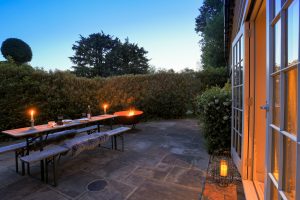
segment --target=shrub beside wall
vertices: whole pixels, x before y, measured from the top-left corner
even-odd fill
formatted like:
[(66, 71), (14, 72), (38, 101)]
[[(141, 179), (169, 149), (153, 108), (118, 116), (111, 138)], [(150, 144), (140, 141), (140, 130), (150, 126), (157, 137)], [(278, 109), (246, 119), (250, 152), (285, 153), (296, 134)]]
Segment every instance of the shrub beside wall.
[(213, 154), (213, 151), (220, 150), (228, 149), (230, 147), (231, 123), (231, 88), (229, 84), (224, 87), (225, 88), (215, 87), (207, 90), (201, 95), (197, 97), (198, 113), (203, 128), (204, 134), (207, 144), (208, 152)]
[[(18, 66), (7, 62), (0, 62), (0, 130), (22, 127), (30, 125), (28, 111), (31, 108), (37, 108), (37, 114), (36, 123), (39, 124), (52, 120), (56, 120), (57, 116), (63, 114), (65, 118), (77, 118), (81, 116), (81, 113), (86, 112), (87, 106), (91, 104), (92, 113), (96, 115), (102, 112), (101, 105), (105, 102), (110, 104), (109, 112), (112, 112), (131, 107), (143, 110), (146, 118), (176, 118), (183, 117), (188, 109), (192, 108), (194, 104), (195, 96), (201, 93), (204, 89), (213, 85), (218, 85), (223, 86), (220, 77), (214, 82), (206, 83), (198, 79), (206, 73), (205, 77), (212, 80), (214, 75), (221, 72), (217, 72), (177, 73), (162, 73), (143, 75), (128, 75), (115, 77), (90, 79), (86, 78), (79, 78), (67, 72), (47, 72), (35, 69), (27, 65)], [(227, 78), (227, 73), (222, 75)]]

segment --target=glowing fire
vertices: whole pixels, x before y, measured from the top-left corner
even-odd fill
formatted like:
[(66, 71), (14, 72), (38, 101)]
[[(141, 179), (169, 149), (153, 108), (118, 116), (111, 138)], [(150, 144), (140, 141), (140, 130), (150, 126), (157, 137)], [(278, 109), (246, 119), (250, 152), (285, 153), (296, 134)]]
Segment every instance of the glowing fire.
[(135, 114), (134, 110), (130, 110), (128, 114), (128, 116), (133, 116)]

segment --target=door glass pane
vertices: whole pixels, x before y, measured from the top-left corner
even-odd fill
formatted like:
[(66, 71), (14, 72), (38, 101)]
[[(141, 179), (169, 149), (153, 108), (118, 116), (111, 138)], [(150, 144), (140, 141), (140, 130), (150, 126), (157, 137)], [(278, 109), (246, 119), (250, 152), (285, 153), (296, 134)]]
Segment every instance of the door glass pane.
[(297, 70), (296, 68), (289, 71), (285, 74), (286, 84), (285, 90), (286, 94), (285, 111), (285, 130), (290, 133), (294, 135), (296, 135), (297, 125)]
[(277, 131), (273, 130), (272, 133), (272, 166), (271, 164), (272, 173), (276, 180), (278, 181), (279, 173), (279, 133)]
[(283, 184), (283, 188), (284, 192), (288, 199), (295, 199), (296, 183), (296, 142), (293, 141), (287, 137), (284, 137), (284, 169)]
[(281, 0), (274, 0), (275, 6), (275, 14), (276, 16), (279, 11), (280, 11), (281, 7)]
[(278, 200), (278, 191), (274, 184), (273, 184), (271, 180), (271, 200)]
[(275, 62), (274, 65), (274, 69), (272, 70), (277, 71), (280, 69), (281, 55), (281, 20), (280, 20), (275, 24), (274, 28), (275, 34), (274, 39), (275, 37), (275, 41), (274, 48), (275, 46), (274, 52), (275, 50), (274, 59), (275, 59), (274, 62)]
[(298, 62), (298, 52), (299, 32), (299, 0), (296, 0), (289, 6), (288, 11), (288, 55), (288, 65), (290, 65), (294, 64)]
[(280, 115), (280, 83), (280, 77), (281, 76), (277, 75), (273, 77), (273, 109), (273, 116), (272, 123), (278, 127), (279, 127)]

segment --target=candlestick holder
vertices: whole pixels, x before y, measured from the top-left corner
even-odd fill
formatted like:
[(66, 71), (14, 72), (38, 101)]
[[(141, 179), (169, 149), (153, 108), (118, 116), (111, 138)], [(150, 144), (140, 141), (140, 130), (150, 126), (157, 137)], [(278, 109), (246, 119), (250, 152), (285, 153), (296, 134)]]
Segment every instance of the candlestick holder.
[(35, 130), (34, 123), (34, 119), (32, 119), (31, 121), (30, 119), (31, 125), (30, 130)]

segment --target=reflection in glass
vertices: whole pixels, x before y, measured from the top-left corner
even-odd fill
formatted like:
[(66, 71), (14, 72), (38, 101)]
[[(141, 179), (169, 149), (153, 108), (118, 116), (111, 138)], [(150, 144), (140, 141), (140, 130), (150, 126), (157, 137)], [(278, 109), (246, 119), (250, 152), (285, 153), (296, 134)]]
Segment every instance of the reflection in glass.
[(272, 107), (273, 112), (273, 116), (272, 123), (278, 127), (279, 127), (280, 117), (280, 77), (281, 76), (277, 75), (273, 77), (273, 108)]
[(279, 21), (276, 23), (274, 27), (275, 31), (274, 37), (275, 39), (274, 50), (275, 48), (275, 55), (274, 53), (275, 58), (274, 69), (272, 70), (277, 71), (280, 69), (281, 55), (281, 20), (277, 20)]
[(288, 65), (296, 64), (298, 61), (298, 52), (299, 32), (299, 0), (295, 0), (289, 7), (288, 10), (288, 34)]
[(286, 86), (285, 90), (286, 94), (285, 111), (285, 130), (290, 133), (294, 135), (296, 135), (297, 125), (297, 69), (292, 69), (286, 73), (286, 79), (285, 77), (286, 82), (285, 86)]
[(279, 173), (279, 133), (277, 131), (273, 130), (272, 133), (272, 162), (271, 167), (272, 171), (271, 171), (276, 180), (278, 181)]
[(285, 194), (288, 199), (295, 199), (296, 187), (295, 188), (296, 180), (296, 142), (293, 141), (287, 137), (284, 137), (284, 166), (283, 185), (283, 189)]
[(281, 8), (281, 0), (274, 0), (275, 2), (274, 1), (275, 5), (275, 15), (277, 15)]
[(272, 182), (271, 184), (271, 200), (278, 200), (278, 191), (274, 184)]

